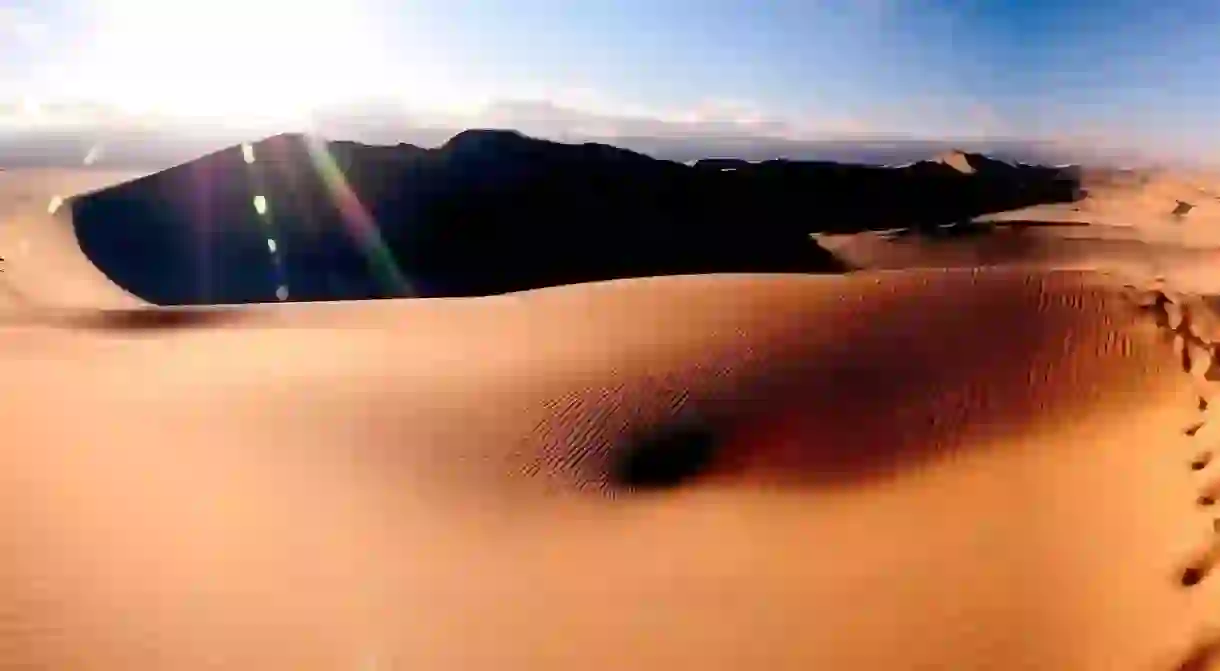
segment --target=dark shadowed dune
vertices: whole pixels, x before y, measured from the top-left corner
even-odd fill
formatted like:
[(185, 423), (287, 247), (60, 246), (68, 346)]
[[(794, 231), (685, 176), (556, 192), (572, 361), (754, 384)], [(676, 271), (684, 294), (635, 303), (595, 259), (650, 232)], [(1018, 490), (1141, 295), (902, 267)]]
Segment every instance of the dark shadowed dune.
[(85, 254), (118, 285), (152, 303), (167, 305), (309, 300), (488, 295), (542, 287), (630, 277), (729, 272), (844, 272), (847, 267), (809, 238), (809, 233), (939, 225), (990, 212), (1079, 197), (1078, 180), (1058, 169), (1011, 165), (972, 154), (959, 154), (971, 171), (933, 160), (896, 168), (817, 162), (770, 161), (759, 163), (699, 163), (689, 166), (602, 144), (566, 144), (534, 139), (509, 131), (464, 131), (437, 149), (327, 142), (300, 135), (278, 135), (252, 145), (254, 162), (248, 163), (241, 147), (230, 148), (137, 180), (75, 198), (71, 202), (76, 233)]

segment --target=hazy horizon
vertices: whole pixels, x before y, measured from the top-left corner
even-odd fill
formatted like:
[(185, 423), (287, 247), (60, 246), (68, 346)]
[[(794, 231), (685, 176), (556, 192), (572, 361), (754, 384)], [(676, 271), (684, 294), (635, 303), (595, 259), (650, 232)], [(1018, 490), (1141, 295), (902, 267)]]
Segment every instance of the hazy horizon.
[(1220, 62), (1220, 45), (1208, 32), (1220, 22), (1220, 8), (1195, 0), (1155, 8), (1133, 0), (1072, 6), (1040, 0), (1017, 3), (982, 3), (963, 0), (776, 0), (766, 4), (729, 0), (587, 0), (576, 4), (535, 0), (360, 0), (312, 5), (276, 0), (227, 0), (171, 5), (140, 0), (0, 0), (0, 138), (11, 146), (22, 138), (69, 136), (90, 144), (151, 131), (177, 133), (184, 138), (254, 138), (277, 132), (313, 128), (330, 137), (384, 143), (432, 129), (503, 127), (553, 139), (683, 138), (796, 142), (893, 137), (979, 143), (1024, 141), (1071, 151), (1118, 151), (1158, 158), (1210, 162), (1217, 138), (1207, 115), (1220, 94), (1211, 66)]

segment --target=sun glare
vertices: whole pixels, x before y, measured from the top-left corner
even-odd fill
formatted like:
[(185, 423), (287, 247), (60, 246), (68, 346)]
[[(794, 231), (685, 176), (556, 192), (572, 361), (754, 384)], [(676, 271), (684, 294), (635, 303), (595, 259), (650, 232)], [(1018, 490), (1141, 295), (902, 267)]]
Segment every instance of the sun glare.
[(33, 117), (41, 112), (41, 106), (38, 100), (30, 97), (22, 98), (21, 104), (22, 112)]
[(306, 118), (317, 105), (338, 102), (358, 92), (365, 75), (386, 66), (367, 18), (358, 9), (358, 1), (309, 3), (286, 0), (211, 0), (207, 2), (175, 3), (146, 0), (104, 0), (97, 9), (96, 32), (89, 51), (88, 70), (108, 100), (132, 112), (194, 116), (220, 116), (243, 120), (297, 120)]

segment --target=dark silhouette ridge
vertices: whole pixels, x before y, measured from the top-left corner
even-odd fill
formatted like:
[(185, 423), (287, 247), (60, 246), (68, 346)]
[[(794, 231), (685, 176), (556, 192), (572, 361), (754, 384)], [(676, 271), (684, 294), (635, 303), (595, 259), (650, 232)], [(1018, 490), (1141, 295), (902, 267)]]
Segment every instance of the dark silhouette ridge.
[(941, 162), (923, 162), (897, 168), (815, 162), (700, 162), (691, 167), (602, 144), (566, 144), (529, 138), (511, 131), (470, 130), (459, 133), (438, 149), (331, 142), (294, 134), (274, 136), (253, 144), (254, 163), (247, 163), (241, 147), (232, 147), (134, 181), (71, 199), (75, 227), (83, 252), (121, 287), (153, 303), (165, 305), (264, 302), (285, 298), (309, 300), (487, 295), (564, 284), (632, 277), (719, 272), (844, 272), (847, 268), (809, 238), (810, 233), (939, 225), (998, 210), (1079, 198), (1079, 180), (1061, 170), (1004, 164), (978, 155), (962, 154), (975, 169), (968, 174)]

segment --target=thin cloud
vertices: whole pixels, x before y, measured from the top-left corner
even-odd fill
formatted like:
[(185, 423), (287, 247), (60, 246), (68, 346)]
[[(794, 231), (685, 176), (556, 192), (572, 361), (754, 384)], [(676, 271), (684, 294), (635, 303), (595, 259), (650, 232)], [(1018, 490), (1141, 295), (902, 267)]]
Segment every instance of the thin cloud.
[[(488, 127), (513, 128), (534, 136), (562, 139), (585, 137), (618, 138), (652, 137), (657, 139), (689, 137), (772, 140), (812, 140), (894, 134), (928, 137), (972, 137), (1001, 135), (1005, 123), (995, 111), (972, 101), (936, 99), (930, 101), (910, 100), (892, 109), (875, 106), (866, 108), (816, 107), (779, 113), (751, 99), (707, 98), (679, 107), (664, 108), (639, 106), (592, 88), (540, 88), (541, 95), (491, 98), (486, 104), (460, 113), (424, 109), (391, 98), (331, 105), (316, 111), (309, 124), (314, 129), (352, 139), (370, 138), (373, 142), (390, 141), (418, 129)], [(43, 128), (62, 125), (78, 128), (92, 126), (102, 133), (135, 128), (191, 128), (192, 121), (167, 114), (135, 114), (120, 107), (49, 101), (42, 109), (37, 124)], [(33, 124), (18, 105), (0, 105), (0, 126), (18, 130)], [(240, 125), (254, 135), (274, 122), (240, 124), (232, 118), (229, 125)]]
[[(799, 113), (793, 116), (778, 115), (748, 101), (716, 99), (702, 101), (683, 108), (648, 110), (627, 105), (595, 104), (609, 100), (598, 95), (567, 96), (568, 105), (547, 99), (526, 98), (493, 100), (476, 110), (464, 113), (429, 112), (391, 103), (372, 106), (358, 103), (330, 107), (314, 117), (319, 129), (336, 128), (382, 138), (413, 127), (491, 127), (514, 128), (531, 135), (555, 138), (587, 136), (610, 137), (681, 137), (686, 136), (801, 140), (903, 130), (856, 114), (829, 110)], [(135, 114), (114, 106), (44, 100), (35, 119), (20, 100), (0, 100), (0, 127), (12, 129), (61, 126), (75, 128), (93, 127), (102, 132), (137, 128), (164, 127), (168, 129), (190, 126), (191, 120), (167, 114)], [(250, 123), (251, 130), (265, 126)]]
[(43, 43), (48, 35), (48, 31), (45, 25), (35, 20), (33, 16), (28, 12), (16, 7), (0, 7), (0, 40), (12, 41), (25, 46), (35, 46)]

